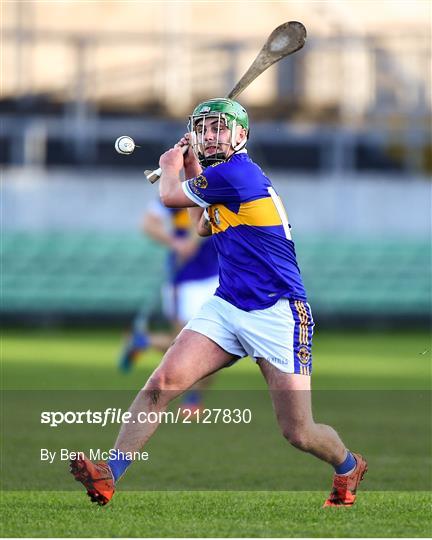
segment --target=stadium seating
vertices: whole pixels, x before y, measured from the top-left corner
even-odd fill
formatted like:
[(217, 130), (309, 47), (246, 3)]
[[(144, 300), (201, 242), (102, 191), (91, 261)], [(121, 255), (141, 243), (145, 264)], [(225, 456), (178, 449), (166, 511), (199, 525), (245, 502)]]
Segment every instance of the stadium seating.
[(303, 241), (298, 243), (298, 256), (304, 280), (314, 311), (327, 314), (392, 315), (428, 315), (430, 311), (431, 284), (430, 277), (430, 247), (428, 241), (388, 240), (367, 239), (361, 240), (339, 238), (334, 240)]
[[(2, 284), (2, 313), (26, 314), (33, 313), (87, 314), (96, 313), (132, 313), (144, 304), (151, 308), (158, 300), (159, 288), (165, 276), (164, 249), (137, 233), (47, 233), (3, 232), (1, 250), (3, 263)], [(303, 276), (315, 314), (330, 315), (428, 315), (430, 308), (429, 246), (427, 241), (352, 239), (348, 238), (328, 239), (309, 238), (297, 239), (297, 253)]]
[(152, 306), (157, 299), (159, 292), (159, 286), (164, 276), (164, 250), (157, 245), (138, 234), (66, 233), (4, 233), (2, 245), (3, 273), (3, 284), (2, 309), (7, 312), (36, 312), (71, 313), (130, 312), (140, 308), (143, 303)]

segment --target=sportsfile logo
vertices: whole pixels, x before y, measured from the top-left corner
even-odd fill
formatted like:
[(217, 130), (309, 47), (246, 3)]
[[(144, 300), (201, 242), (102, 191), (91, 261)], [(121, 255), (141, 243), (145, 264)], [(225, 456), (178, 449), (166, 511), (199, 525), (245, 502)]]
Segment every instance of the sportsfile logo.
[(40, 417), (40, 422), (49, 426), (55, 428), (63, 424), (96, 424), (102, 427), (113, 424), (157, 424), (161, 423), (172, 424), (180, 423), (184, 424), (197, 423), (202, 423), (209, 424), (213, 423), (236, 424), (249, 424), (252, 420), (252, 413), (250, 409), (207, 408), (200, 410), (190, 409), (184, 408), (178, 408), (174, 411), (142, 411), (134, 416), (129, 411), (123, 412), (122, 409), (112, 408), (108, 408), (102, 411), (42, 411)]
[(122, 413), (122, 409), (112, 408), (108, 408), (103, 411), (93, 411), (89, 410), (83, 411), (41, 411), (41, 424), (47, 424), (51, 427), (57, 427), (62, 424), (98, 424), (104, 427), (109, 424), (128, 423), (131, 419), (133, 413), (127, 412)]

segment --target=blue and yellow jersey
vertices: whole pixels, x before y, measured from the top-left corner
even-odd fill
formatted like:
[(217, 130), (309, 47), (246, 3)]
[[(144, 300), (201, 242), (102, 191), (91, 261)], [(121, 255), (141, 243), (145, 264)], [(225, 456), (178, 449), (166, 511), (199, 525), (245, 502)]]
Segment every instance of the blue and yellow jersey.
[[(168, 259), (170, 281), (174, 284), (178, 284), (186, 281), (206, 279), (210, 277), (217, 276), (219, 268), (217, 255), (212, 238), (204, 238), (194, 255), (190, 259), (181, 261), (175, 252), (170, 252)], [(191, 234), (193, 227), (188, 212), (186, 208), (173, 208), (168, 210), (171, 218), (172, 234), (179, 238), (186, 237)]]
[(183, 190), (188, 197), (198, 205), (208, 209), (215, 246), (218, 253), (220, 271), (219, 278), (220, 285), (215, 294), (239, 308), (248, 311), (270, 307), (283, 297), (295, 300), (306, 301), (306, 295), (296, 258), (294, 243), (291, 238), (290, 228), (283, 204), (270, 181), (261, 170), (249, 157), (246, 151), (235, 153), (227, 162), (205, 168), (201, 175), (182, 183)]

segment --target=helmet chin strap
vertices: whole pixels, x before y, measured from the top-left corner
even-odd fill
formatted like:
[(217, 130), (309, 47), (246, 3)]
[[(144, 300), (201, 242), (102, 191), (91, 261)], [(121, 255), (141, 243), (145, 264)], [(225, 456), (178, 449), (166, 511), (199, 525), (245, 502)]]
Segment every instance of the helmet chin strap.
[(236, 120), (232, 120), (231, 139), (231, 145), (235, 152), (236, 152), (244, 148), (247, 142), (247, 137), (237, 144), (235, 143), (236, 135), (236, 130), (237, 124)]
[(240, 150), (245, 147), (247, 142), (247, 138), (245, 138), (245, 139), (235, 146), (233, 146), (234, 151), (236, 152)]
[[(225, 162), (228, 159), (226, 153), (222, 151), (220, 151), (215, 153), (208, 156), (205, 156), (204, 152), (199, 154), (199, 160), (201, 164), (205, 167)], [(230, 143), (219, 143), (219, 145), (224, 144), (229, 147)]]
[(205, 156), (204, 154), (200, 153), (198, 158), (202, 166), (206, 167), (208, 166), (217, 164), (225, 162), (233, 155), (240, 150), (245, 147), (247, 142), (247, 138), (246, 138), (234, 147), (231, 141), (231, 146), (234, 151), (232, 155), (228, 157), (225, 152), (218, 152), (209, 156)]

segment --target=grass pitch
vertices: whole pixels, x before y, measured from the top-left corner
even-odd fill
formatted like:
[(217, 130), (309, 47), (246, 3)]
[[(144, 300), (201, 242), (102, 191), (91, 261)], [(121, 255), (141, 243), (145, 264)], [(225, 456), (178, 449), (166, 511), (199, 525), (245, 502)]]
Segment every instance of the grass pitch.
[[(175, 426), (163, 426), (150, 443), (155, 460), (152, 469), (131, 468), (111, 503), (105, 508), (92, 507), (83, 493), (69, 478), (66, 465), (60, 464), (57, 469), (35, 470), (34, 448), (52, 444), (60, 432), (42, 430), (42, 426), (22, 425), (18, 416), (3, 447), (2, 536), (9, 537), (303, 537), (426, 537), (432, 534), (430, 511), (430, 451), (429, 432), (430, 338), (427, 333), (367, 334), (318, 332), (314, 345), (314, 368), (315, 408), (318, 419), (332, 423), (355, 450), (365, 451), (371, 467), (353, 509), (320, 509), (332, 476), (327, 466), (290, 448), (279, 436), (275, 421), (264, 416), (258, 430), (240, 437), (236, 431), (223, 440), (224, 426), (218, 426), (206, 444), (197, 425), (187, 432)], [(71, 391), (110, 390), (114, 396), (140, 388), (160, 358), (157, 353), (148, 353), (131, 374), (125, 376), (117, 372), (115, 362), (122, 342), (118, 331), (23, 332), (11, 331), (2, 339), (3, 389), (16, 400), (17, 408), (29, 413), (38, 406), (28, 396), (54, 396), (53, 411), (67, 408), (67, 400), (58, 397)], [(258, 370), (250, 360), (246, 359), (220, 374), (212, 386), (216, 396), (242, 394), (247, 402), (253, 396), (264, 396), (264, 384)], [(23, 489), (22, 478), (13, 476), (18, 468), (36, 483), (34, 489)], [(45, 490), (38, 489), (38, 473), (53, 479)], [(66, 429), (61, 436), (66, 444), (72, 443), (71, 435)], [(115, 430), (100, 436), (110, 442)], [(8, 465), (9, 454), (14, 454), (18, 462)], [(6, 407), (6, 436), (11, 411)], [(265, 448), (272, 450), (272, 467)], [(361, 415), (351, 410), (361, 404)], [(214, 485), (219, 491), (202, 491)], [(19, 458), (24, 448), (29, 458)], [(221, 491), (231, 483), (235, 489)], [(199, 456), (195, 465), (190, 456)]]
[(92, 506), (84, 501), (81, 493), (48, 492), (34, 493), (9, 492), (4, 500), (3, 535), (22, 537), (58, 536), (65, 537), (297, 537), (421, 537), (430, 535), (430, 497), (425, 493), (375, 492), (364, 492), (354, 508), (320, 509), (326, 492), (156, 492), (152, 493), (134, 492), (119, 492), (108, 506), (100, 508)]

